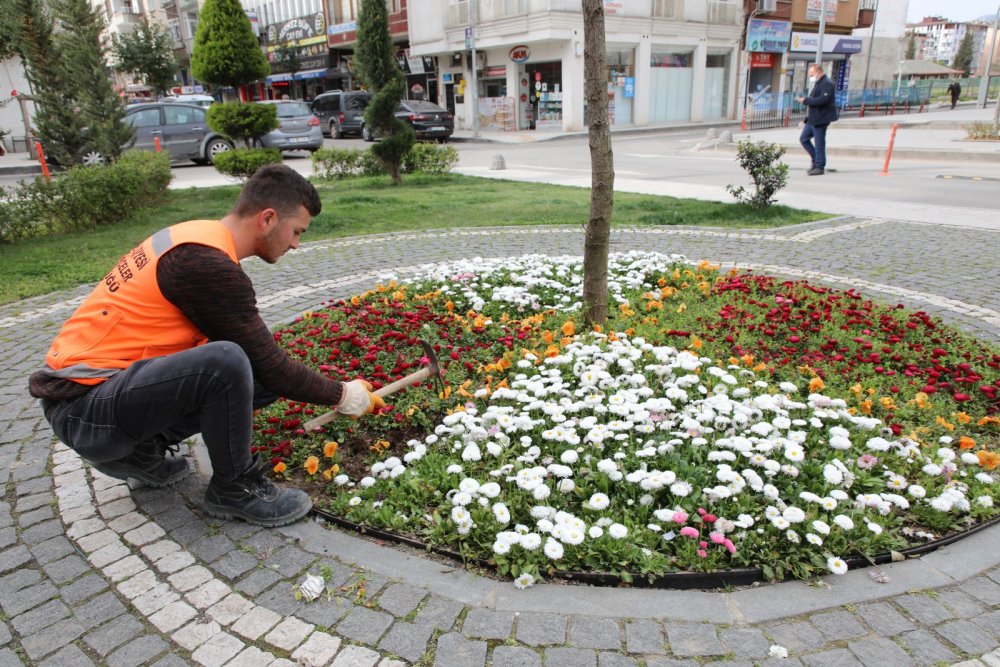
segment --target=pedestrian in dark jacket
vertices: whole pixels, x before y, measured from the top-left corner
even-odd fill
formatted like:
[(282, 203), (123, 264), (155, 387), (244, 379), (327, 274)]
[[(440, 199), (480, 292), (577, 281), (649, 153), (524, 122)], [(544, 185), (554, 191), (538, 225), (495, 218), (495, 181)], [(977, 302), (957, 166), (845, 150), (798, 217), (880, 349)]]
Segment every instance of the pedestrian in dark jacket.
[(957, 103), (959, 97), (961, 93), (961, 86), (956, 80), (950, 83), (947, 89), (951, 99), (951, 109), (954, 109)]
[(809, 68), (809, 78), (813, 85), (810, 96), (797, 98), (798, 102), (808, 107), (808, 113), (803, 130), (800, 136), (800, 142), (812, 159), (812, 164), (807, 175), (821, 175), (825, 173), (826, 159), (826, 132), (830, 123), (838, 120), (834, 85), (825, 74), (821, 65), (814, 62)]

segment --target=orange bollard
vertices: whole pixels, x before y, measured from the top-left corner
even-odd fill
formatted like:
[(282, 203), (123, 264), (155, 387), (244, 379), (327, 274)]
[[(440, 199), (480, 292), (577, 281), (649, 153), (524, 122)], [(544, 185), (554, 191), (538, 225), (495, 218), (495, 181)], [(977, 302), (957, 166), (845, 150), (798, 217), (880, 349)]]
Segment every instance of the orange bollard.
[(36, 140), (35, 143), (36, 153), (40, 162), (41, 167), (43, 175), (45, 176), (46, 180), (51, 180), (51, 176), (48, 168), (41, 142)]
[(860, 108), (859, 117), (860, 118), (864, 118), (865, 114), (865, 104), (863, 101)]
[(742, 114), (741, 131), (746, 131), (747, 127), (747, 111), (745, 105)]
[(162, 148), (161, 143), (159, 136), (155, 136), (154, 141), (155, 151), (158, 153), (162, 152)]
[(881, 175), (885, 176), (889, 175), (889, 166), (895, 138), (898, 127), (898, 123), (893, 123), (892, 129), (886, 157)]

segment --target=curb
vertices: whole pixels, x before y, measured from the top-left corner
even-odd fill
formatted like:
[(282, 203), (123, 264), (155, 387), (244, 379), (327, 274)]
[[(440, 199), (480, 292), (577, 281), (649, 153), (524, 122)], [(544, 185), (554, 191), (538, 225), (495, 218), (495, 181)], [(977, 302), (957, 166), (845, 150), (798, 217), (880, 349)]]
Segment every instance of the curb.
[[(1000, 151), (994, 153), (932, 150), (926, 149), (898, 148), (893, 149), (893, 157), (899, 159), (907, 159), (931, 161), (950, 161), (961, 162), (994, 163), (1000, 164)], [(871, 147), (827, 147), (826, 151), (827, 155), (846, 157), (875, 158), (884, 159), (887, 149)], [(716, 145), (712, 150), (735, 154), (737, 150), (737, 144)], [(799, 149), (799, 145), (783, 144), (788, 151), (793, 151)]]
[[(628, 127), (611, 130), (612, 137), (621, 136), (630, 136), (659, 133), (687, 132), (693, 130), (724, 129), (739, 128), (739, 122), (731, 120), (719, 120), (721, 121), (692, 124), (636, 127)], [(465, 143), (509, 144), (511, 145), (536, 143), (588, 137), (588, 131), (582, 131), (549, 133), (542, 131), (537, 131), (525, 141), (512, 140), (508, 141), (494, 137), (478, 137), (453, 135), (448, 142)], [(525, 136), (521, 133), (511, 133), (511, 137)]]
[(0, 165), (0, 176), (13, 175), (41, 175), (42, 171), (40, 165)]

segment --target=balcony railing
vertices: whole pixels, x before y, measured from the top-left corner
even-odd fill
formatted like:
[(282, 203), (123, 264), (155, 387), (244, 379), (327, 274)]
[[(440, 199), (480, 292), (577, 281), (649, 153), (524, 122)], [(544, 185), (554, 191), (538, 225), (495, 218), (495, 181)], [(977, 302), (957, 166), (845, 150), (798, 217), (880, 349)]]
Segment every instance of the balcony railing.
[[(477, 22), (483, 23), (526, 14), (528, 10), (528, 0), (492, 0), (488, 2), (480, 1), (477, 7)], [(471, 23), (470, 4), (473, 0), (464, 0), (448, 5), (447, 24), (448, 29), (465, 26)]]
[(684, 11), (684, 0), (653, 0), (652, 17), (657, 18), (682, 19)]
[(728, 0), (708, 0), (707, 5), (707, 19), (709, 23), (729, 25), (735, 25), (739, 23), (741, 16), (741, 7), (736, 2)]

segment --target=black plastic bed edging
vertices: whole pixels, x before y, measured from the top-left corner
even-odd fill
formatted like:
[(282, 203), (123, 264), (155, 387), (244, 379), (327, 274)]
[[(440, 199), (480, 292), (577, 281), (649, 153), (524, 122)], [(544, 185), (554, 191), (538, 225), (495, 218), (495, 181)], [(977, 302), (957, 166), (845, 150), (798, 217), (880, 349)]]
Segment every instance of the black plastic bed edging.
[[(568, 572), (557, 571), (548, 576), (595, 586), (610, 587), (627, 586), (635, 588), (687, 589), (713, 589), (740, 586), (768, 582), (760, 568), (744, 568), (703, 573), (684, 571), (666, 573), (649, 580), (648, 575), (634, 574), (632, 582), (625, 582), (620, 576), (608, 573)], [(312, 513), (326, 521), (362, 534), (423, 550), (428, 550), (462, 564), (469, 563), (495, 572), (494, 567), (485, 561), (467, 559), (457, 552), (427, 544), (415, 539), (356, 523), (314, 507)], [(899, 551), (904, 557), (913, 557), (925, 554), (953, 543), (999, 523), (1000, 516), (991, 520), (968, 529), (922, 545)], [(883, 552), (876, 555), (870, 560), (864, 557), (853, 557), (844, 560), (852, 570), (892, 562), (891, 552)]]

